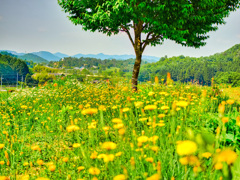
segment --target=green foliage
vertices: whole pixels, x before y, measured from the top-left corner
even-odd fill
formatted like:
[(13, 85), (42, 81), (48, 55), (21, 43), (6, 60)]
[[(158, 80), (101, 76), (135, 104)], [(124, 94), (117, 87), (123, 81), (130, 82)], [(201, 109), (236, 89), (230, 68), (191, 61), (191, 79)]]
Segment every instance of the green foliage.
[(166, 79), (167, 72), (171, 72), (171, 76), (174, 81), (179, 81), (184, 82), (195, 81), (205, 85), (210, 85), (213, 76), (217, 83), (228, 83), (234, 86), (239, 86), (240, 60), (239, 55), (240, 57), (240, 44), (237, 44), (223, 53), (219, 53), (208, 57), (202, 57), (198, 58), (181, 56), (168, 58), (161, 58), (159, 62), (144, 65), (141, 69), (139, 80), (142, 81), (150, 80), (150, 77), (158, 76), (160, 79), (162, 78)]
[(43, 84), (48, 81), (51, 82), (55, 79), (57, 78), (54, 76), (54, 75), (46, 73), (37, 73), (33, 75), (32, 78), (37, 81), (40, 83), (38, 84)]
[(11, 84), (16, 82), (17, 78), (17, 74), (24, 77), (25, 75), (29, 73), (29, 69), (26, 63), (26, 62), (23, 61), (15, 57), (8, 55), (4, 55), (0, 53), (0, 74), (3, 78), (3, 84), (9, 83)]
[(216, 25), (220, 24), (224, 24), (223, 18), (228, 16), (230, 11), (235, 10), (239, 5), (239, 0), (224, 0), (220, 1), (216, 0), (209, 0), (175, 1), (162, 0), (160, 1), (144, 0), (116, 0), (106, 1), (98, 0), (92, 1), (84, 0), (80, 1), (76, 0), (58, 0), (59, 4), (65, 11), (69, 13), (69, 18), (75, 25), (79, 24), (82, 25), (84, 30), (98, 31), (107, 34), (107, 35), (116, 34), (120, 31), (132, 28), (136, 30), (137, 25), (142, 24), (141, 31), (143, 34), (151, 33), (152, 38), (146, 39), (145, 43), (149, 43), (152, 45), (160, 44), (165, 39), (171, 39), (182, 45), (198, 47), (205, 44), (204, 40), (208, 38), (206, 32), (218, 30)]
[(224, 84), (229, 84), (233, 87), (239, 87), (240, 85), (240, 73), (236, 72), (219, 72), (221, 73), (217, 73), (216, 78), (215, 78), (217, 83), (219, 84), (223, 83)]
[(38, 65), (33, 67), (33, 72), (40, 73), (56, 73), (60, 71), (57, 69), (51, 68), (44, 66)]

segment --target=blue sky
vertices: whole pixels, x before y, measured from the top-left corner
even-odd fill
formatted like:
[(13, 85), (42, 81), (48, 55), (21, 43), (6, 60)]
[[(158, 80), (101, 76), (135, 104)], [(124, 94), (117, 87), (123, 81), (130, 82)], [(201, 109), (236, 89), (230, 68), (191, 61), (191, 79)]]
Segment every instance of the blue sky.
[[(53, 53), (60, 52), (70, 55), (74, 55), (78, 53), (87, 54), (96, 54), (100, 53), (109, 54), (115, 54), (119, 55), (124, 54), (134, 54), (132, 46), (127, 36), (123, 33), (109, 37), (103, 34), (97, 32), (93, 33), (89, 31), (82, 30), (81, 26), (75, 26), (68, 20), (67, 15), (62, 10), (56, 0), (0, 0), (0, 50), (13, 50), (19, 52), (24, 52), (49, 51)], [(217, 31), (209, 33), (210, 37), (207, 41), (207, 45), (198, 49), (187, 47), (183, 47), (171, 41), (166, 40), (163, 45), (159, 45), (155, 47), (148, 46), (143, 54), (160, 57), (167, 55), (168, 57), (181, 55), (197, 57), (212, 55), (212, 54), (224, 51), (236, 44), (240, 43), (240, 9), (231, 13), (229, 17), (224, 20), (228, 23), (221, 25)]]

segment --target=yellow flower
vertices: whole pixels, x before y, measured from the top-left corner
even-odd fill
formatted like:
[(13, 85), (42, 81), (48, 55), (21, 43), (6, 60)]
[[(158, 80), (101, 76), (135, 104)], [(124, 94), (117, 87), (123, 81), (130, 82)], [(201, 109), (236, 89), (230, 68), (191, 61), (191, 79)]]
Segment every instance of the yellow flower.
[(141, 136), (137, 138), (137, 140), (139, 143), (143, 143), (148, 141), (149, 138), (146, 136)]
[(155, 105), (148, 105), (144, 107), (144, 110), (153, 110), (157, 109), (157, 106)]
[(212, 154), (209, 152), (204, 152), (206, 153), (202, 153), (202, 156), (208, 159), (210, 157), (211, 157)]
[(178, 101), (176, 104), (177, 106), (184, 107), (188, 106), (188, 102), (184, 101)]
[(135, 107), (138, 108), (143, 106), (143, 102), (139, 101), (138, 102), (134, 102)]
[(131, 109), (127, 108), (124, 108), (123, 107), (122, 112), (127, 112)]
[(35, 145), (31, 146), (32, 151), (33, 150), (36, 150), (41, 151), (40, 147), (38, 145)]
[(116, 176), (112, 179), (115, 180), (126, 180), (126, 178), (124, 174), (121, 174)]
[(95, 167), (91, 167), (89, 170), (89, 173), (92, 175), (99, 175), (100, 174), (100, 170), (99, 169)]
[(116, 149), (116, 145), (117, 147), (116, 143), (112, 142), (105, 142), (102, 144), (102, 148), (107, 150), (111, 150)]
[(5, 145), (4, 144), (0, 144), (0, 149), (3, 149)]
[(103, 159), (105, 163), (106, 162), (113, 161), (115, 156), (112, 154), (107, 155), (109, 154), (105, 155)]
[(223, 168), (223, 164), (220, 162), (219, 162), (215, 164), (214, 167), (216, 170), (219, 170)]
[(149, 141), (155, 142), (155, 141), (159, 139), (159, 137), (155, 135), (155, 136), (150, 137), (148, 140)]
[(84, 115), (89, 114), (87, 115), (91, 115), (94, 114), (98, 112), (98, 109), (94, 108), (91, 108), (87, 109), (82, 110), (82, 112), (80, 112)]
[(68, 157), (63, 157), (63, 161), (66, 162), (68, 162), (69, 157), (68, 159)]
[(48, 178), (40, 177), (35, 180), (51, 180)]
[(122, 152), (119, 152), (114, 155), (118, 157), (122, 155)]
[(24, 166), (28, 166), (30, 164), (28, 162), (24, 162), (23, 165)]
[(98, 108), (99, 110), (106, 111), (106, 106), (102, 105), (101, 104)]
[(227, 123), (229, 120), (229, 118), (227, 117), (222, 117), (222, 121), (223, 123)]
[(37, 164), (39, 165), (43, 165), (44, 161), (43, 163), (43, 160), (37, 160)]
[(95, 151), (91, 154), (90, 158), (92, 159), (96, 159), (97, 158), (97, 154), (99, 154)]
[(179, 159), (179, 162), (183, 165), (188, 165), (188, 158), (187, 157), (183, 157)]
[(0, 165), (4, 165), (6, 163), (4, 161), (0, 161)]
[(67, 132), (71, 132), (76, 131), (80, 129), (78, 126), (74, 125), (71, 125), (66, 128)]
[(167, 106), (163, 106), (162, 105), (161, 110), (168, 110), (170, 108)]
[(124, 87), (123, 86), (122, 91), (128, 91), (128, 87)]
[(160, 180), (160, 175), (159, 174), (155, 174), (151, 176), (146, 179), (147, 180)]
[(158, 116), (159, 118), (163, 118), (167, 115), (163, 114), (159, 114)]
[(23, 175), (20, 180), (29, 180), (30, 176), (29, 178), (29, 175)]
[(229, 149), (227, 149), (222, 151), (218, 154), (218, 155), (215, 160), (218, 162), (225, 162), (229, 165), (235, 162), (238, 156), (239, 155), (235, 154), (237, 153)]
[(79, 166), (77, 169), (79, 173), (82, 169), (83, 170), (86, 168), (83, 166)]
[(177, 145), (177, 153), (182, 156), (183, 155), (190, 155), (196, 152), (197, 150), (197, 144), (195, 142), (188, 140), (184, 140), (186, 141), (183, 141), (178, 144)]
[(157, 152), (159, 148), (158, 146), (152, 146), (151, 149), (152, 150), (155, 152)]
[(51, 172), (55, 171), (56, 167), (55, 165), (51, 165), (50, 164), (49, 169)]
[(74, 143), (73, 146), (75, 148), (80, 147), (82, 145), (79, 143)]
[(154, 159), (151, 157), (144, 159), (148, 162), (153, 163)]
[(124, 135), (125, 134), (125, 130), (126, 129), (122, 128), (118, 130), (119, 135)]
[(179, 159), (179, 162), (183, 165), (184, 165), (199, 166), (200, 164), (200, 163), (197, 157), (195, 156), (185, 156), (187, 157), (183, 157)]
[(155, 93), (154, 92), (150, 92), (149, 91), (148, 96), (153, 96)]
[(111, 120), (113, 121), (111, 122), (116, 123), (122, 123), (122, 120), (118, 118), (115, 118)]
[(10, 178), (6, 176), (0, 176), (0, 180), (10, 180)]
[(225, 102), (230, 105), (234, 104), (235, 101), (232, 99), (230, 99)]

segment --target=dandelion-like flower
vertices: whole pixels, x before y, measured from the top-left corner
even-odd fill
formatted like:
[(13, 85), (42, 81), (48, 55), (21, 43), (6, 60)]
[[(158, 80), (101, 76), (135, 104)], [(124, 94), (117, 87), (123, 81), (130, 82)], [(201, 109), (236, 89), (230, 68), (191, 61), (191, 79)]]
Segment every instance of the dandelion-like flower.
[(107, 150), (111, 150), (116, 149), (116, 145), (117, 147), (116, 143), (112, 142), (105, 142), (102, 144), (102, 148)]
[(187, 140), (180, 142), (177, 146), (177, 153), (182, 156), (183, 155), (190, 155), (196, 152), (197, 150), (197, 144), (195, 142), (188, 140)]

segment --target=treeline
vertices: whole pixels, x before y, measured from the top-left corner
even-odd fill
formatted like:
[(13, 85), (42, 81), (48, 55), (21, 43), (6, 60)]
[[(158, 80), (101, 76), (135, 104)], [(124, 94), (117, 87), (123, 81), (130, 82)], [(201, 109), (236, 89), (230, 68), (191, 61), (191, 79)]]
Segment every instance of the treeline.
[(8, 67), (6, 72), (4, 68), (3, 67), (0, 71), (0, 74), (6, 74), (17, 73), (21, 75), (27, 75), (25, 74), (29, 73), (29, 69), (26, 63), (26, 62), (23, 61), (15, 57), (10, 56), (8, 55), (4, 55), (0, 54), (0, 63), (7, 66), (11, 68), (11, 71)]
[(139, 81), (144, 81), (149, 80), (155, 76), (166, 79), (167, 72), (171, 72), (171, 76), (174, 81), (178, 81), (185, 82), (194, 81), (204, 85), (210, 85), (213, 77), (214, 77), (215, 81), (219, 83), (228, 83), (234, 86), (240, 86), (240, 44), (238, 44), (229, 49), (225, 52), (216, 54), (208, 57), (202, 57), (198, 58), (181, 56), (168, 58), (166, 57), (161, 58), (160, 61), (142, 66), (139, 77)]
[[(125, 72), (132, 72), (135, 59), (121, 60), (111, 59), (113, 60), (104, 60), (93, 58), (89, 58), (83, 57), (79, 58), (71, 57), (67, 57), (57, 62), (53, 61), (50, 61), (48, 65), (51, 67), (61, 68), (65, 67), (64, 68), (68, 69), (76, 67), (80, 68), (83, 67), (90, 70), (91, 69), (97, 69), (101, 72), (113, 67), (116, 67), (120, 69), (120, 71)], [(143, 60), (142, 64), (147, 64), (147, 62)]]

